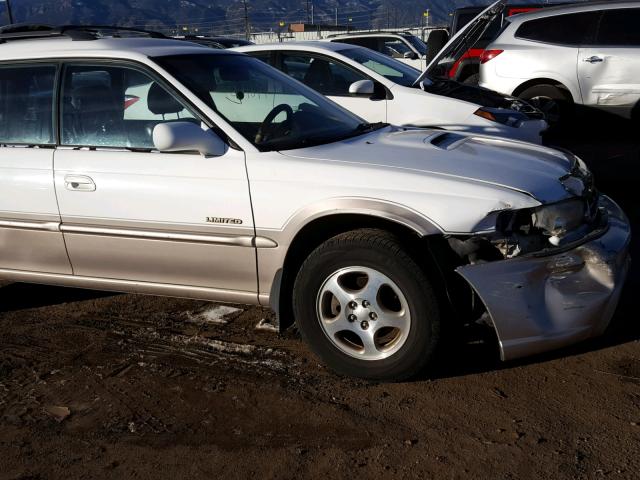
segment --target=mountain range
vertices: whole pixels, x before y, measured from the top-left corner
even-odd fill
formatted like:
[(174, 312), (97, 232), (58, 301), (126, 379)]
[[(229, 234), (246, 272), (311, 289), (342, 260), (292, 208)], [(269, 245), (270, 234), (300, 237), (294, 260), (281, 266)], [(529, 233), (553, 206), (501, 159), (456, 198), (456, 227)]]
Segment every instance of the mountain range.
[[(15, 22), (59, 24), (90, 24), (130, 26), (159, 30), (171, 33), (228, 34), (246, 32), (246, 18), (252, 32), (275, 30), (281, 28), (280, 23), (311, 22), (326, 24), (350, 25), (356, 28), (395, 28), (425, 24), (434, 25), (448, 24), (451, 12), (462, 6), (481, 5), (488, 4), (490, 0), (350, 0), (342, 1), (328, 0), (124, 0), (0, 0), (0, 10), (4, 7), (6, 1), (10, 1)], [(510, 3), (546, 3), (542, 0), (515, 0)], [(429, 9), (428, 18), (423, 14)], [(3, 24), (8, 23), (5, 14)], [(247, 14), (245, 20), (245, 1)]]

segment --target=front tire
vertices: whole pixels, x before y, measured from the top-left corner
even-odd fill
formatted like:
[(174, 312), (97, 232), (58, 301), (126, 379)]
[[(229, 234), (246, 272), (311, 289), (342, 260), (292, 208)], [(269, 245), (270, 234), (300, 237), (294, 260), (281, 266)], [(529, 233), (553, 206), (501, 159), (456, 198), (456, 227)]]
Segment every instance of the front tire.
[(557, 128), (567, 124), (571, 116), (574, 109), (574, 105), (570, 95), (561, 89), (553, 85), (543, 84), (530, 87), (520, 93), (519, 97), (533, 105), (544, 113), (550, 127)]
[(302, 265), (294, 284), (293, 299), (295, 317), (302, 335), (314, 352), (332, 369), (340, 374), (374, 380), (399, 381), (415, 375), (426, 366), (434, 354), (440, 335), (440, 312), (434, 291), (425, 273), (402, 246), (398, 238), (381, 230), (363, 229), (342, 234), (328, 240), (313, 251)]

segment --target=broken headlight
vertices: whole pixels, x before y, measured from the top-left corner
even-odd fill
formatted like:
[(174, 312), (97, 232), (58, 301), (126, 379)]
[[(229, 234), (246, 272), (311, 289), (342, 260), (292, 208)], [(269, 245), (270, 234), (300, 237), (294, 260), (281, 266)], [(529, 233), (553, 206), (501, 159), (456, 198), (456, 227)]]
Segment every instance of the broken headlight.
[(585, 202), (581, 199), (577, 198), (550, 205), (546, 205), (533, 209), (532, 216), (532, 225), (550, 236), (562, 236), (569, 232), (578, 228), (584, 223), (586, 214), (586, 207)]
[(502, 244), (518, 244), (518, 250), (501, 248), (506, 257), (513, 256), (513, 253), (521, 254), (554, 246), (561, 246), (578, 240), (586, 236), (596, 222), (597, 211), (592, 208), (587, 198), (578, 197), (560, 202), (529, 209), (501, 212), (497, 220), (496, 231), (503, 235)]

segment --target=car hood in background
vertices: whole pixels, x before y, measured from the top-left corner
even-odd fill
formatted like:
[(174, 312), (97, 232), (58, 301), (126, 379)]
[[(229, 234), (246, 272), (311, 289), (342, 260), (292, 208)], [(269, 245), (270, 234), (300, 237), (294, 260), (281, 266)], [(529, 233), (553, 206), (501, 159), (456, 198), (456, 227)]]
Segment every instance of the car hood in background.
[(283, 155), (304, 159), (335, 161), (385, 168), (411, 170), (421, 174), (439, 175), (488, 184), (517, 191), (529, 195), (541, 203), (553, 203), (573, 196), (559, 180), (571, 174), (575, 162), (565, 153), (529, 143), (431, 129), (406, 129), (395, 127), (388, 127), (377, 132), (334, 143), (295, 150), (281, 151)]
[(484, 107), (495, 108), (508, 109), (520, 112), (532, 119), (545, 119), (543, 112), (521, 99), (499, 93), (479, 86), (465, 84), (454, 80), (439, 78), (432, 79), (430, 78), (422, 82), (420, 87), (424, 92), (456, 99), (476, 104)]

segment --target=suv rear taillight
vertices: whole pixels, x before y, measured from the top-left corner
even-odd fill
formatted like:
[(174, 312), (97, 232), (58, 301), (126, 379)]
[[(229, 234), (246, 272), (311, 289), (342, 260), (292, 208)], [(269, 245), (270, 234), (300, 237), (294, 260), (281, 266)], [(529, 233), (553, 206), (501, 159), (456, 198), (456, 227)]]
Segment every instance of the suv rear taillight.
[(481, 64), (484, 64), (491, 60), (495, 58), (502, 53), (503, 53), (503, 50), (484, 50), (480, 57), (480, 60)]

